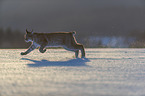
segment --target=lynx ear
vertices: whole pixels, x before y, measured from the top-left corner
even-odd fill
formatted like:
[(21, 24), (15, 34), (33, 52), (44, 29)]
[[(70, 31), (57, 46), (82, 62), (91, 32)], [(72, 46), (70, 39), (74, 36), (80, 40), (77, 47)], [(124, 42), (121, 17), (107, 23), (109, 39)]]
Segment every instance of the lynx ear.
[(31, 34), (33, 34), (33, 30), (32, 28)]
[(26, 28), (26, 33), (29, 33), (27, 29)]
[(31, 32), (29, 32), (26, 28), (26, 33), (29, 34), (33, 34), (33, 28)]

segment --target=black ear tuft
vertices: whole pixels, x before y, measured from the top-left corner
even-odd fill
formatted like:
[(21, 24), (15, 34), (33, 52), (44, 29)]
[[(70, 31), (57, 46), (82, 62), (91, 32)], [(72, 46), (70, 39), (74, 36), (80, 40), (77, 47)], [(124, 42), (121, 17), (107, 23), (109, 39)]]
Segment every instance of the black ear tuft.
[(28, 34), (32, 34), (32, 30), (30, 33), (26, 28), (26, 33)]
[(26, 33), (29, 33), (27, 29), (26, 28)]

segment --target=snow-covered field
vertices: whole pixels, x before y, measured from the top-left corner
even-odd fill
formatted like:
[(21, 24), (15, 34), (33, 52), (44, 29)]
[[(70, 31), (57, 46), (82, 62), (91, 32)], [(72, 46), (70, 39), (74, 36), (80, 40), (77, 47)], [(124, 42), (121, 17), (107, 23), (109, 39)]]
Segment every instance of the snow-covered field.
[(47, 49), (47, 52), (43, 54), (36, 50), (29, 54), (25, 56), (20, 56), (20, 52), (27, 50), (25, 49), (1, 49), (0, 52), (0, 96), (145, 96), (145, 49), (86, 49), (86, 59), (80, 59), (82, 58), (74, 59), (74, 53), (67, 51), (63, 49)]

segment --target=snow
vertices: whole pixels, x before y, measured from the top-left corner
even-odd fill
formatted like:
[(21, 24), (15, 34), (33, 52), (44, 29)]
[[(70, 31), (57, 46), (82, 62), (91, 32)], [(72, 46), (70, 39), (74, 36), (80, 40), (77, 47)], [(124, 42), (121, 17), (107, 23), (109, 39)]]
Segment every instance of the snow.
[(0, 52), (0, 96), (145, 96), (145, 90), (144, 92), (145, 86), (145, 49), (97, 49), (86, 49), (86, 59), (77, 58), (79, 59), (74, 58), (74, 53), (67, 51), (63, 49), (47, 49), (47, 52), (43, 54), (37, 51), (37, 49), (25, 56), (21, 56), (19, 52), (23, 52), (27, 49), (1, 49)]

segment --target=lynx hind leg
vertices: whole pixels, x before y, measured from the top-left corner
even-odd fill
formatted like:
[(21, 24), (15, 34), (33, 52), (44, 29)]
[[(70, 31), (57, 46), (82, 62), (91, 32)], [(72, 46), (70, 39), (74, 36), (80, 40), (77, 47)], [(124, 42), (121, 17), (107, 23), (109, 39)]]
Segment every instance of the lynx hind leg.
[(64, 47), (65, 50), (66, 48), (66, 50), (75, 52), (75, 54), (76, 58), (78, 58), (79, 50), (81, 50), (81, 58), (85, 58), (85, 51), (83, 45), (79, 44), (74, 44), (76, 45)]
[(79, 50), (81, 50), (81, 58), (85, 58), (85, 53), (84, 46), (83, 45), (78, 43), (78, 44), (75, 45), (75, 48)]
[(82, 57), (80, 58), (85, 58), (85, 52), (84, 47), (85, 46), (81, 45), (81, 49)]
[(40, 45), (39, 51), (42, 53), (46, 52), (46, 49), (44, 45), (42, 45), (41, 47)]
[(69, 51), (75, 52), (75, 57), (78, 58), (79, 50), (73, 50), (75, 49), (69, 46), (64, 46), (63, 48)]
[(75, 57), (78, 58), (79, 50), (78, 50), (76, 51), (75, 52)]
[(81, 51), (82, 55), (81, 58), (85, 58), (85, 52), (83, 48)]

